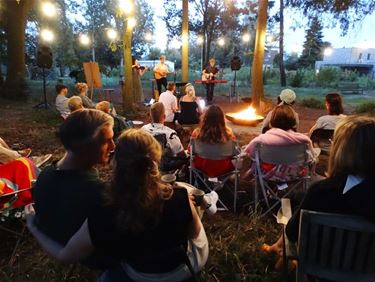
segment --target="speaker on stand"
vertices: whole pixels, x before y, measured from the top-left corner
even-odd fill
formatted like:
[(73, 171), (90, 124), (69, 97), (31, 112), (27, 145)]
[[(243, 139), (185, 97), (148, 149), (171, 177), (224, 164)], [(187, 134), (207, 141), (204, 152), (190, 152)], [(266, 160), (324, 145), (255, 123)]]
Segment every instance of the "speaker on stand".
[(231, 70), (234, 71), (234, 77), (233, 82), (231, 86), (230, 100), (230, 104), (232, 101), (232, 97), (236, 97), (237, 104), (239, 101), (239, 96), (237, 88), (236, 78), (236, 74), (238, 70), (240, 70), (242, 64), (241, 60), (239, 56), (233, 56), (233, 57), (231, 60)]
[(46, 87), (46, 78), (45, 69), (49, 69), (52, 67), (53, 59), (52, 52), (51, 48), (45, 45), (39, 45), (38, 49), (37, 50), (37, 57), (36, 55), (37, 62), (37, 66), (41, 68), (42, 68), (43, 84), (43, 102), (40, 103), (34, 106), (34, 108), (43, 108), (47, 109), (52, 106), (47, 102)]

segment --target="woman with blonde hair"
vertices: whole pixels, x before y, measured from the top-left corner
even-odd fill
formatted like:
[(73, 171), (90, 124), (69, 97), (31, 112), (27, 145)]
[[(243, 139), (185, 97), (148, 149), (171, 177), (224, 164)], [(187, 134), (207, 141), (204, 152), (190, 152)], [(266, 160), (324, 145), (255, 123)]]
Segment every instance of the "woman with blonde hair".
[[(81, 227), (65, 246), (60, 246), (41, 233), (33, 224), (32, 207), (27, 207), (28, 221), (28, 226), (41, 245), (54, 256), (63, 261), (75, 261), (82, 260), (96, 250), (122, 261), (120, 269), (133, 281), (183, 281), (190, 277), (190, 273), (185, 263), (186, 253), (193, 270), (198, 271), (205, 264), (208, 254), (208, 244), (204, 229), (186, 189), (173, 188), (168, 184), (162, 183), (158, 167), (162, 154), (161, 145), (145, 130), (129, 129), (120, 136), (117, 143), (114, 159), (114, 171), (111, 185), (106, 194), (107, 204), (89, 216)], [(109, 270), (106, 274), (107, 279), (112, 276)], [(188, 247), (193, 249), (192, 253)]]
[[(213, 144), (223, 144), (231, 140), (237, 140), (231, 128), (226, 125), (225, 116), (223, 110), (217, 105), (210, 105), (203, 114), (199, 127), (192, 132), (192, 137), (204, 143)], [(217, 160), (208, 160), (203, 158), (199, 156), (195, 156), (193, 161), (194, 167), (198, 168), (204, 172), (210, 177), (215, 177), (217, 176), (233, 170), (234, 168), (231, 159)]]
[(193, 85), (189, 83), (185, 86), (185, 94), (180, 100), (180, 109), (181, 111), (178, 116), (178, 120), (179, 124), (198, 124), (199, 122), (199, 118), (201, 113), (201, 109), (199, 105), (200, 99), (195, 94), (195, 90)]
[(76, 83), (75, 88), (78, 95), (82, 100), (83, 106), (86, 108), (90, 108), (94, 109), (96, 104), (87, 96), (88, 89), (89, 89), (87, 84), (85, 83)]
[[(375, 207), (373, 203), (375, 196), (375, 118), (362, 116), (354, 116), (346, 118), (338, 124), (334, 134), (332, 147), (329, 159), (328, 176), (326, 179), (315, 183), (310, 187), (304, 199), (296, 212), (289, 221), (286, 227), (286, 233), (289, 240), (295, 242), (298, 240), (298, 234), (300, 213), (301, 209), (322, 212), (344, 214), (367, 217), (373, 217), (375, 214)], [(263, 249), (268, 252), (280, 252), (282, 247), (282, 237), (273, 246), (264, 245)]]

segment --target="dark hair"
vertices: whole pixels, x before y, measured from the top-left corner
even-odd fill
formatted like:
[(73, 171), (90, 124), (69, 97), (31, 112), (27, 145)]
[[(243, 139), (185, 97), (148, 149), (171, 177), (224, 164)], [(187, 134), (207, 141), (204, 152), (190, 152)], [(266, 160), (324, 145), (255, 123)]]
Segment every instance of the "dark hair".
[(282, 105), (275, 107), (275, 108), (272, 113), (271, 119), (270, 121), (271, 127), (275, 128), (279, 128), (285, 130), (295, 129), (296, 127), (296, 122), (295, 113), (291, 106), (287, 105)]
[(132, 56), (132, 65), (134, 65), (136, 60), (138, 59), (134, 56)]
[(170, 91), (172, 91), (176, 85), (174, 82), (168, 82), (167, 87), (166, 89)]
[(57, 84), (55, 87), (56, 92), (59, 94), (63, 89), (67, 89), (67, 86), (66, 86), (62, 84)]
[(231, 129), (226, 126), (225, 117), (223, 110), (217, 105), (211, 105), (204, 113), (200, 124), (198, 137), (197, 138), (203, 142), (212, 144), (219, 143), (224, 143), (228, 141), (234, 137)]
[(113, 118), (107, 114), (98, 110), (90, 109), (82, 109), (84, 110), (75, 111), (70, 114), (60, 127), (59, 133), (59, 137), (65, 149), (74, 152), (76, 152), (90, 144), (95, 144), (102, 129), (108, 126), (113, 128)]
[(139, 232), (149, 227), (155, 226), (158, 222), (161, 214), (164, 201), (170, 199), (173, 193), (173, 189), (168, 185), (163, 184), (160, 178), (159, 165), (162, 153), (161, 146), (151, 134), (141, 129), (128, 129), (121, 134), (117, 141), (114, 159), (115, 159), (112, 183), (108, 195), (109, 203), (118, 209), (117, 220), (117, 225), (124, 230), (129, 230), (133, 232)]
[(337, 93), (328, 93), (325, 98), (328, 105), (328, 109), (329, 115), (339, 115), (343, 113), (344, 112), (342, 102), (342, 100), (341, 96)]

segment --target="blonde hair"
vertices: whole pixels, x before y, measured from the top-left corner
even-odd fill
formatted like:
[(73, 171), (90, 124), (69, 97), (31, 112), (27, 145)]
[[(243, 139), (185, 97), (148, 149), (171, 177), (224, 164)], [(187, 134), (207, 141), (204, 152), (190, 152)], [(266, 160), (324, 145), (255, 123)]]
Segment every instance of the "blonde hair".
[(100, 134), (105, 127), (113, 127), (114, 122), (112, 117), (100, 111), (92, 109), (84, 109), (75, 111), (70, 114), (60, 127), (59, 134), (60, 139), (65, 149), (74, 152), (76, 152), (87, 147), (89, 145), (95, 144), (98, 140)]
[(85, 83), (76, 83), (75, 88), (78, 93), (80, 94), (84, 93), (85, 95), (88, 89), (88, 85)]
[(119, 209), (118, 218), (118, 225), (122, 228), (136, 232), (141, 231), (150, 225), (157, 224), (161, 214), (164, 201), (170, 199), (173, 193), (172, 187), (161, 182), (159, 169), (159, 165), (162, 154), (161, 146), (151, 134), (141, 129), (128, 129), (119, 136), (117, 143), (115, 153), (115, 162), (112, 185), (109, 194), (109, 199), (112, 204)]
[(77, 110), (83, 109), (83, 103), (81, 97), (77, 96), (72, 96), (74, 97), (69, 98), (68, 102), (68, 106), (71, 112), (73, 112)]
[(106, 113), (109, 113), (110, 111), (110, 103), (107, 101), (102, 101), (96, 104), (96, 109), (102, 111)]
[(352, 116), (346, 118), (339, 123), (335, 129), (334, 138), (330, 155), (328, 169), (328, 175), (331, 177), (336, 176), (357, 175), (365, 177), (375, 173), (375, 117), (357, 116)]
[(186, 87), (185, 90), (185, 94), (192, 99), (193, 99), (197, 96), (195, 96), (195, 91), (194, 86), (189, 83)]

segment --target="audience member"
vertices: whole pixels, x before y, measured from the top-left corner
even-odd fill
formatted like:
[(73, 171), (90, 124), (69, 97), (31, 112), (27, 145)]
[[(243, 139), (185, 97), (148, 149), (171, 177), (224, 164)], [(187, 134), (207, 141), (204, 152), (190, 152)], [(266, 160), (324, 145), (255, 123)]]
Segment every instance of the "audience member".
[(175, 114), (178, 110), (177, 98), (174, 94), (175, 90), (176, 90), (176, 86), (174, 82), (169, 82), (167, 86), (167, 88), (166, 92), (161, 93), (160, 97), (159, 98), (159, 102), (163, 103), (165, 111), (166, 118), (165, 119), (166, 122), (173, 122), (175, 118)]
[(114, 134), (114, 140), (116, 140), (123, 130), (134, 127), (133, 126), (132, 123), (126, 122), (125, 118), (119, 115), (114, 115), (111, 113), (110, 112), (110, 103), (107, 101), (101, 101), (103, 102), (99, 102), (96, 106), (96, 109), (104, 112), (110, 115), (114, 120), (114, 124), (113, 128)]
[(325, 115), (318, 118), (315, 124), (310, 130), (310, 136), (314, 130), (317, 129), (321, 129), (334, 130), (336, 126), (340, 121), (346, 117), (347, 116), (342, 113), (344, 112), (342, 103), (342, 99), (340, 95), (336, 93), (328, 93), (325, 98), (325, 102), (326, 108), (328, 112), (328, 115)]
[[(288, 105), (292, 107), (295, 103), (296, 95), (294, 91), (290, 89), (283, 89), (277, 99), (277, 105)], [(270, 129), (270, 122), (273, 111), (272, 109), (267, 115), (263, 122), (262, 127), (262, 133), (264, 133), (268, 130)], [(293, 110), (295, 117), (296, 122), (295, 126), (292, 130), (297, 131), (298, 130), (299, 122), (299, 118), (298, 113), (297, 113)]]
[(61, 126), (59, 132), (60, 139), (66, 151), (64, 157), (59, 161), (44, 169), (38, 178), (35, 186), (34, 193), (35, 207), (38, 213), (35, 222), (42, 232), (49, 236), (64, 246), (80, 227), (91, 212), (95, 210), (101, 202), (101, 197), (104, 187), (103, 182), (99, 179), (98, 174), (94, 166), (108, 162), (110, 154), (113, 150), (115, 146), (113, 140), (113, 119), (108, 115), (96, 110), (88, 109), (72, 112)]
[(179, 124), (198, 124), (199, 122), (199, 117), (201, 113), (201, 110), (199, 105), (199, 101), (200, 101), (197, 96), (196, 98), (194, 86), (189, 83), (189, 84), (186, 85), (185, 90), (185, 94), (180, 100), (180, 108), (181, 112), (179, 114), (177, 118)]
[(87, 84), (85, 83), (76, 83), (76, 85), (75, 87), (79, 97), (82, 99), (83, 106), (86, 108), (89, 108), (94, 109), (96, 104), (87, 96), (87, 93), (89, 89)]
[(55, 102), (55, 105), (57, 110), (60, 114), (63, 119), (66, 119), (69, 114), (70, 114), (70, 110), (68, 106), (68, 98), (66, 97), (68, 93), (68, 89), (65, 85), (61, 84), (57, 84), (55, 87), (57, 94)]
[[(199, 271), (204, 265), (208, 256), (208, 244), (206, 235), (202, 224), (192, 201), (190, 200), (186, 189), (178, 188), (173, 189), (170, 185), (161, 182), (158, 166), (162, 153), (160, 145), (149, 133), (143, 130), (131, 129), (126, 131), (119, 137), (115, 153), (115, 166), (112, 184), (106, 194), (107, 204), (93, 212), (68, 242), (65, 246), (50, 239), (34, 225), (34, 212), (31, 205), (26, 208), (28, 227), (39, 242), (50, 254), (62, 261), (70, 262), (79, 261), (88, 257), (95, 250), (123, 261), (120, 269), (133, 281), (183, 281), (192, 276), (186, 266), (186, 253), (194, 271)], [(111, 279), (111, 271), (107, 271), (101, 279)], [(120, 277), (115, 280), (104, 281), (119, 281)], [(40, 210), (35, 215), (39, 216)], [(125, 281), (125, 277), (120, 278)]]
[(77, 96), (72, 96), (74, 97), (69, 98), (68, 102), (68, 106), (71, 112), (84, 109), (83, 104), (81, 97)]
[[(245, 151), (251, 158), (255, 157), (256, 146), (260, 143), (268, 145), (281, 146), (295, 144), (300, 144), (304, 143), (308, 145), (307, 153), (308, 153), (310, 162), (312, 163), (316, 162), (319, 154), (319, 149), (313, 148), (310, 138), (304, 134), (293, 131), (296, 126), (296, 118), (294, 110), (288, 105), (278, 105), (272, 112), (270, 123), (271, 129), (264, 133), (254, 138), (246, 147)], [(269, 164), (264, 164), (263, 169), (268, 172), (269, 178), (280, 178), (286, 180), (295, 173), (300, 174), (299, 168), (294, 169), (281, 169), (277, 166)], [(288, 172), (288, 175), (283, 175), (284, 172)], [(250, 171), (252, 172), (253, 167)]]
[[(217, 105), (210, 105), (203, 114), (199, 127), (194, 130), (192, 134), (192, 138), (195, 138), (200, 141), (204, 143), (213, 144), (220, 144), (225, 143), (231, 140), (236, 140), (235, 136), (231, 129), (226, 125), (225, 116), (223, 110)], [(201, 170), (210, 177), (215, 177), (217, 176), (233, 170), (234, 168), (231, 159), (223, 160), (208, 160), (203, 158), (199, 156), (195, 156), (193, 162), (194, 167)]]
[[(286, 233), (289, 240), (295, 242), (298, 240), (298, 234), (300, 213), (301, 209), (323, 212), (354, 215), (369, 218), (373, 218), (375, 214), (375, 208), (373, 201), (375, 194), (375, 154), (374, 150), (375, 136), (375, 118), (371, 117), (356, 116), (346, 118), (337, 125), (329, 158), (328, 177), (324, 180), (317, 182), (310, 187), (303, 201), (287, 224)], [(274, 252), (280, 254), (282, 247), (282, 237), (277, 242), (271, 246), (264, 244), (262, 249), (267, 252)]]

